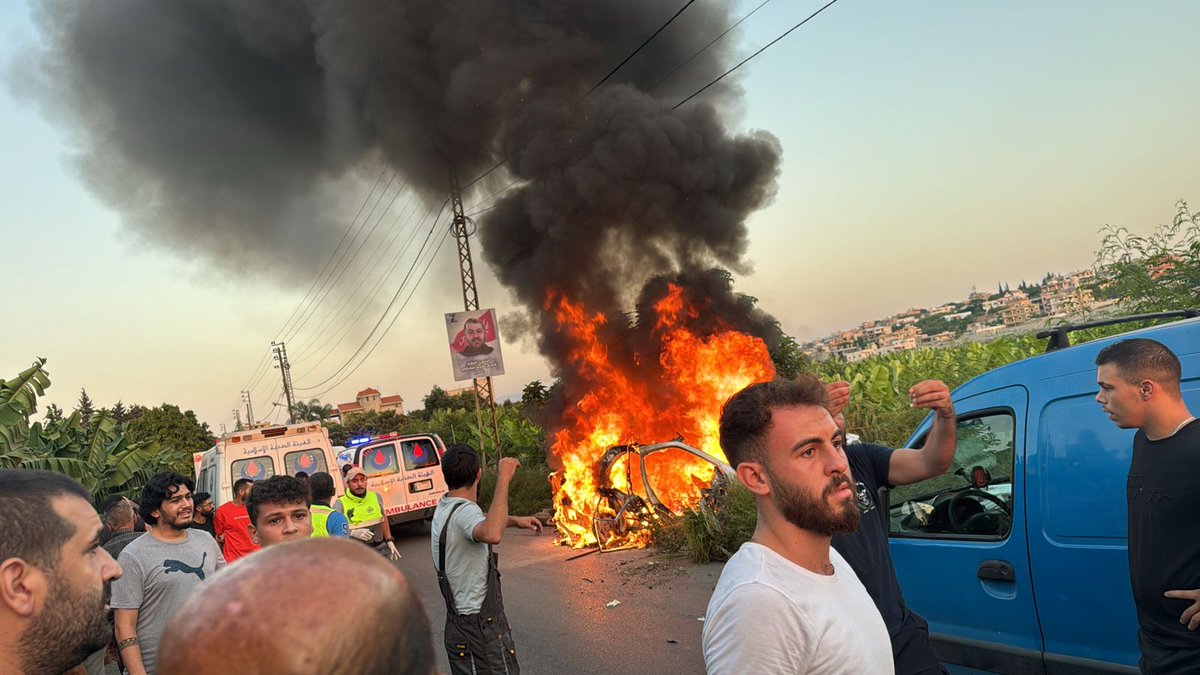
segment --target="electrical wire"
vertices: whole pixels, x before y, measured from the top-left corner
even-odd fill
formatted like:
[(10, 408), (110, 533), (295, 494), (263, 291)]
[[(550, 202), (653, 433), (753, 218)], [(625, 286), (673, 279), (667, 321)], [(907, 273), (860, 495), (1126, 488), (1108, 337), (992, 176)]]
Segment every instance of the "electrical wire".
[(450, 200), (446, 199), (443, 203), (441, 208), (436, 215), (418, 254), (400, 286), (367, 337), (359, 347), (343, 365), (324, 381), (309, 387), (294, 387), (295, 391), (311, 391), (322, 387), (339, 376), (363, 350), (382, 324), (387, 315), (395, 305), (408, 281), (411, 277), (420, 259), (420, 253), (425, 251), (440, 218)]
[(830, 0), (829, 2), (764, 46), (695, 92), (674, 105), (671, 109), (675, 110), (708, 89), (739, 68), (769, 48), (837, 2), (839, 0)]

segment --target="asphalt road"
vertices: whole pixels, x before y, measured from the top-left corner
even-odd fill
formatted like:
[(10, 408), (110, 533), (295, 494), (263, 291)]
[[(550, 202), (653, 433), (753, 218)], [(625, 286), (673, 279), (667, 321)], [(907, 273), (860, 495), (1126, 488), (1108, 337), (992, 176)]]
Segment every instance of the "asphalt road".
[[(573, 560), (566, 560), (580, 552), (553, 545), (552, 534), (537, 536), (526, 530), (509, 529), (497, 549), (505, 601), (523, 673), (567, 673), (585, 675), (695, 674), (704, 672), (701, 644), (702, 621), (707, 603), (721, 571), (720, 564), (698, 565), (657, 556), (645, 550), (594, 554)], [(421, 528), (398, 531), (396, 540), (403, 557), (397, 564), (420, 594), (431, 622), (440, 672), (450, 670), (441, 637), (446, 613), (433, 568), (427, 524)], [(615, 599), (620, 605), (610, 608), (605, 606)]]

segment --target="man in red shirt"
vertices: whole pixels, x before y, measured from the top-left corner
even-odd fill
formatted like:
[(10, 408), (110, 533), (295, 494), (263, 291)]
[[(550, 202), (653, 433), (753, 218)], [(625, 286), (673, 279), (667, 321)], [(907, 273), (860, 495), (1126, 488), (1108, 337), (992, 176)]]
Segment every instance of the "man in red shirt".
[(253, 542), (248, 531), (250, 521), (246, 506), (246, 500), (253, 486), (253, 480), (243, 478), (236, 481), (233, 486), (234, 500), (221, 505), (216, 511), (213, 520), (217, 541), (221, 545), (223, 555), (227, 563), (231, 563), (237, 559), (258, 550), (259, 546)]

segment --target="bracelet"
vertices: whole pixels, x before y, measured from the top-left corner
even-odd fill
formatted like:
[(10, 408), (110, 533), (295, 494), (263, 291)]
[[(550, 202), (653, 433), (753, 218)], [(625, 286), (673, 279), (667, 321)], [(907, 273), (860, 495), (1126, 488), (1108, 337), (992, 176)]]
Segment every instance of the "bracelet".
[(138, 645), (140, 642), (138, 637), (134, 636), (135, 637), (130, 637), (120, 641), (117, 646), (118, 646), (118, 651), (121, 651), (131, 646)]

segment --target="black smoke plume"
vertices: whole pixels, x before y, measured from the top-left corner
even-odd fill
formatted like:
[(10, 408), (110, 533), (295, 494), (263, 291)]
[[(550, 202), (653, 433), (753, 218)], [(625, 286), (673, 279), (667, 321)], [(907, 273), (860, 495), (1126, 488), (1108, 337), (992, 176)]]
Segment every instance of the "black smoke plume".
[[(155, 242), (236, 271), (271, 260), (282, 278), (306, 277), (328, 253), (355, 207), (342, 199), (347, 184), (373, 180), (381, 165), (395, 169), (431, 206), (443, 203), (452, 173), (463, 184), (506, 159), (466, 200), (514, 184), (479, 221), (483, 257), (539, 324), (547, 292), (563, 291), (597, 311), (618, 313), (636, 301), (648, 278), (702, 274), (716, 264), (737, 271), (746, 269), (747, 215), (772, 199), (780, 158), (779, 143), (765, 131), (731, 136), (721, 116), (736, 108), (737, 85), (727, 80), (675, 111), (671, 105), (723, 72), (733, 41), (721, 41), (664, 82), (659, 80), (731, 23), (730, 3), (710, 0), (695, 3), (602, 87), (592, 92), (597, 82), (678, 9), (646, 0), (419, 0), (393, 3), (376, 0), (41, 0), (35, 3), (46, 46), (35, 62), (43, 97), (78, 133), (78, 166), (94, 191), (123, 213), (127, 226)], [(552, 329), (542, 324), (538, 343), (553, 362), (562, 365)]]

